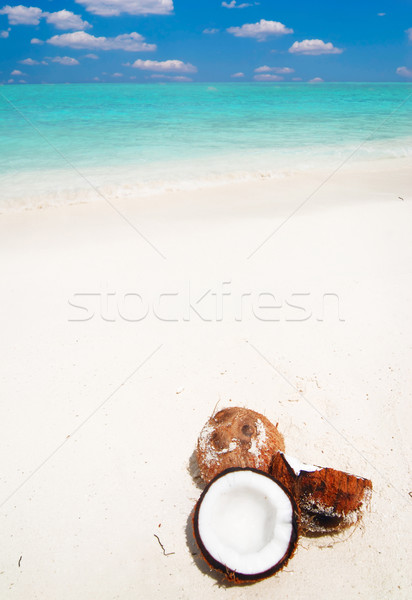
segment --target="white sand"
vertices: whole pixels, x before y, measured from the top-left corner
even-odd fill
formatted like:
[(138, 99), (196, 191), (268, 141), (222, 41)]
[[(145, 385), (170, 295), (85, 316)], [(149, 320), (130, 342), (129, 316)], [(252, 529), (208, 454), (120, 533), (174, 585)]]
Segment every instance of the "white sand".
[[(411, 529), (411, 357), (412, 171), (410, 162), (391, 162), (343, 168), (250, 259), (246, 258), (326, 178), (322, 172), (288, 179), (168, 195), (115, 205), (167, 258), (163, 259), (104, 202), (0, 216), (1, 272), (1, 503), (1, 507), (0, 598), (22, 600), (59, 600), (261, 598), (410, 598)], [(189, 515), (200, 492), (186, 469), (200, 429), (219, 401), (219, 407), (239, 405), (258, 410), (277, 423), (285, 436), (287, 453), (306, 462), (339, 468), (373, 479), (373, 503), (360, 528), (337, 539), (302, 539), (295, 557), (281, 574), (251, 587), (224, 589), (196, 563), (186, 542)], [(119, 318), (117, 307), (124, 316), (142, 316), (136, 297), (123, 295), (139, 293), (150, 308), (147, 318), (134, 322)], [(208, 322), (189, 311), (185, 295), (190, 281), (193, 303), (210, 289), (197, 308)], [(222, 315), (212, 306), (223, 282), (227, 282)], [(69, 321), (87, 314), (69, 303), (89, 305), (89, 321)], [(282, 308), (258, 308), (273, 301), (263, 292), (274, 292)], [(342, 320), (338, 320), (336, 297), (326, 296), (323, 321), (323, 294), (338, 295)], [(312, 316), (303, 311), (286, 304), (308, 305)], [(178, 293), (157, 303), (160, 293)], [(176, 321), (162, 321), (153, 315), (153, 306), (159, 315)], [(155, 535), (159, 537), (169, 556), (164, 556)], [(79, 300), (78, 293), (99, 294)]]

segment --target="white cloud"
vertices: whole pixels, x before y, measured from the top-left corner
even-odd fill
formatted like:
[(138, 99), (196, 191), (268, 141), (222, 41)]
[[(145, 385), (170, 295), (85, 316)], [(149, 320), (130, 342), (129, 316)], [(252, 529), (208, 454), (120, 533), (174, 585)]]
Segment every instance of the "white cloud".
[(29, 58), (18, 61), (22, 64), (24, 64), (30, 66), (38, 65), (42, 64), (43, 65), (47, 65), (47, 63), (46, 61), (42, 61), (40, 62), (36, 60)]
[(382, 17), (386, 15), (386, 13), (382, 12), (376, 14), (381, 17)]
[(41, 17), (42, 17), (42, 11), (40, 8), (32, 7), (28, 7), (20, 5), (16, 6), (11, 6), (7, 5), (0, 9), (0, 14), (7, 14), (10, 25), (38, 25)]
[(273, 72), (281, 74), (290, 74), (295, 72), (294, 69), (287, 67), (274, 67), (272, 70)]
[(266, 66), (263, 66), (259, 67), (254, 70), (255, 73), (268, 72), (272, 71), (271, 70), (271, 67), (264, 65)]
[(66, 30), (74, 29), (81, 30), (92, 27), (87, 21), (83, 21), (80, 16), (64, 9), (56, 12), (43, 12), (40, 8), (21, 6), (7, 6), (0, 10), (0, 14), (7, 14), (10, 25), (38, 25), (42, 18), (46, 19), (47, 23), (54, 25), (57, 29)]
[(215, 34), (219, 32), (219, 29), (213, 28), (207, 28), (203, 30), (203, 34), (211, 34), (209, 35)]
[(172, 72), (189, 73), (193, 73), (197, 72), (197, 68), (193, 65), (189, 63), (185, 63), (179, 60), (153, 61), (155, 60), (145, 60), (137, 59), (131, 66), (138, 69), (142, 70), (146, 70), (158, 72)]
[(406, 32), (408, 35), (409, 40), (412, 41), (412, 28), (410, 28), (406, 30)]
[(82, 31), (68, 33), (54, 36), (46, 41), (50, 44), (61, 47), (70, 47), (76, 49), (121, 50), (136, 52), (143, 51), (152, 51), (156, 50), (156, 44), (148, 44), (143, 41), (145, 38), (141, 35), (135, 32), (120, 35), (113, 38), (107, 37), (96, 37)]
[(259, 67), (254, 70), (255, 73), (265, 73), (265, 72), (269, 73), (286, 74), (290, 74), (294, 72), (294, 69), (287, 67), (270, 67), (266, 65)]
[(112, 77), (117, 77), (115, 78), (123, 77), (123, 74), (118, 72), (116, 72), (112, 74)]
[(231, 27), (227, 29), (227, 31), (237, 37), (255, 38), (259, 41), (264, 41), (268, 36), (289, 34), (293, 33), (293, 30), (285, 27), (282, 23), (274, 21), (269, 21), (262, 19), (258, 22), (253, 24), (245, 24), (240, 27)]
[(254, 76), (254, 80), (259, 81), (282, 81), (283, 77), (278, 75), (267, 73), (261, 73), (263, 74), (258, 74)]
[(344, 50), (333, 46), (331, 42), (326, 43), (320, 39), (316, 39), (308, 40), (308, 39), (301, 42), (296, 42), (289, 48), (289, 52), (291, 53), (309, 55), (336, 54), (341, 54)]
[(259, 67), (254, 70), (255, 73), (269, 72), (273, 69), (272, 68), (266, 65)]
[(309, 83), (319, 83), (324, 81), (323, 79), (319, 77), (316, 77), (314, 78), (310, 80), (309, 79)]
[(10, 28), (7, 30), (0, 31), (0, 38), (3, 38), (4, 39), (9, 37), (9, 34)]
[(99, 59), (98, 55), (91, 53), (85, 55), (85, 58), (87, 58), (95, 60)]
[(244, 3), (238, 4), (237, 5), (236, 0), (232, 0), (229, 2), (223, 1), (220, 6), (230, 9), (241, 9), (252, 6), (254, 5), (251, 3)]
[(51, 59), (53, 63), (54, 62), (59, 63), (66, 66), (74, 66), (79, 64), (79, 61), (71, 57), (65, 56), (64, 57), (56, 56)]
[(230, 76), (233, 78), (241, 78), (245, 76), (246, 75), (242, 72), (238, 72), (233, 74)]
[(123, 13), (134, 15), (161, 14), (171, 14), (173, 11), (173, 0), (74, 0), (78, 3), (84, 6), (86, 10), (94, 14), (104, 16), (117, 16)]
[(93, 81), (98, 81), (96, 82), (100, 81), (100, 78), (99, 77), (95, 77), (94, 76)]
[(81, 17), (77, 15), (70, 11), (63, 9), (63, 10), (51, 13), (44, 13), (45, 18), (48, 23), (54, 25), (57, 29), (64, 30), (82, 30), (92, 27), (87, 21), (83, 21)]
[(402, 77), (408, 78), (412, 78), (412, 70), (404, 66), (400, 67), (399, 66), (396, 70), (396, 73)]
[(158, 74), (154, 74), (150, 75), (150, 78), (155, 79), (160, 79), (173, 81), (188, 82), (192, 81), (192, 79), (186, 76), (173, 76)]
[(21, 76), (25, 75), (24, 73), (19, 70), (16, 69), (11, 72), (12, 77), (13, 76)]
[(37, 38), (33, 38), (30, 43), (34, 45), (43, 45), (44, 43), (45, 42)]

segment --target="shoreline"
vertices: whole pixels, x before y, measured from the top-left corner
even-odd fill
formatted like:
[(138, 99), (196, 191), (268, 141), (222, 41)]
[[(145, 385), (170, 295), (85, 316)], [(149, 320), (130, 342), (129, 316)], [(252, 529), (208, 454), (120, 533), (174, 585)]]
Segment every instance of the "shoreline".
[[(383, 171), (391, 174), (396, 170), (402, 177), (402, 172), (412, 168), (412, 157), (395, 157), (369, 160), (357, 160), (339, 161), (327, 167), (303, 167), (274, 172), (262, 171), (220, 174), (205, 178), (159, 182), (145, 183), (140, 190), (136, 186), (117, 186), (113, 184), (106, 187), (95, 185), (91, 177), (80, 175), (73, 170), (66, 170), (62, 173), (71, 178), (74, 189), (63, 189), (54, 192), (55, 199), (44, 200), (46, 193), (40, 195), (34, 205), (24, 204), (25, 199), (20, 206), (0, 206), (0, 216), (14, 213), (72, 206), (105, 202), (128, 203), (135, 200), (137, 204), (146, 201), (150, 204), (151, 199), (164, 197), (173, 199), (176, 195), (188, 193), (196, 194), (208, 191), (219, 194), (226, 190), (229, 195), (238, 188), (248, 187), (251, 191), (254, 185), (266, 184), (270, 186), (291, 187), (298, 184), (304, 178), (311, 180), (328, 180), (342, 169), (349, 175), (378, 175)], [(58, 200), (64, 196), (73, 197), (73, 193), (79, 198), (73, 200)], [(77, 189), (74, 184), (76, 180), (86, 187)]]

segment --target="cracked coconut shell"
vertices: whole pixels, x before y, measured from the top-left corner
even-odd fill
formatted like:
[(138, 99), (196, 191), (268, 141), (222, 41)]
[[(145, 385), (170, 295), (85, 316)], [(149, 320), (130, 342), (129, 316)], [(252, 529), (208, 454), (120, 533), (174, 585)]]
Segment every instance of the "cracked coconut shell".
[(270, 469), (270, 473), (288, 489), (295, 498), (301, 511), (301, 522), (302, 532), (308, 535), (319, 535), (336, 533), (356, 523), (360, 518), (362, 509), (369, 503), (372, 491), (372, 484), (370, 480), (330, 468), (319, 468), (296, 461), (279, 452), (274, 455)]
[(219, 473), (229, 468), (236, 467), (246, 467), (259, 469), (263, 471), (268, 471), (274, 452), (284, 451), (284, 438), (277, 428), (264, 416), (259, 413), (245, 408), (233, 407), (221, 410), (209, 419), (201, 431), (198, 441), (196, 455), (201, 477), (207, 484)]

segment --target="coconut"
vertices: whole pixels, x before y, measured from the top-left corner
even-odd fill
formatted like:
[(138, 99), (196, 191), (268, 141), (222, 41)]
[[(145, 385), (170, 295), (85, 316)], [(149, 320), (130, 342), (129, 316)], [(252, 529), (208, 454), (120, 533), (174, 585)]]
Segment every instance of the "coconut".
[(265, 472), (249, 468), (231, 468), (220, 473), (207, 485), (195, 507), (193, 521), (194, 535), (203, 557), (210, 566), (224, 574), (227, 579), (235, 583), (244, 583), (257, 581), (272, 575), (285, 566), (296, 548), (298, 536), (298, 508), (292, 496), (284, 487)]
[(330, 468), (323, 468), (317, 471), (309, 472), (302, 471), (299, 476), (297, 489), (302, 515), (302, 525), (309, 533), (318, 534), (329, 533), (343, 529), (356, 523), (360, 518), (362, 509), (369, 503), (372, 491), (372, 484), (370, 480)]
[(232, 407), (221, 410), (209, 419), (201, 431), (198, 441), (196, 454), (201, 476), (206, 483), (210, 481), (220, 472), (231, 467), (250, 467), (268, 471), (274, 452), (284, 451), (284, 440), (282, 435), (275, 426), (264, 416), (252, 410), (236, 407)]
[(330, 468), (323, 468), (303, 463), (282, 453), (277, 453), (274, 457), (269, 471), (275, 478), (280, 480), (295, 498), (300, 508), (302, 532), (308, 535), (318, 535), (336, 533), (354, 524), (359, 520), (362, 510), (369, 502), (372, 490), (372, 484), (370, 480)]

